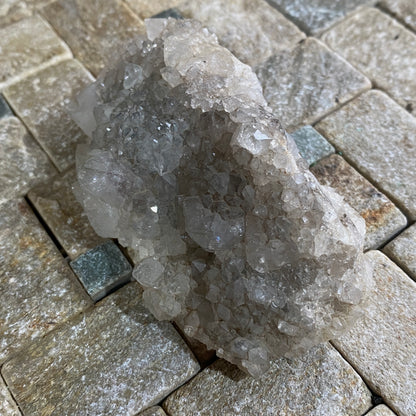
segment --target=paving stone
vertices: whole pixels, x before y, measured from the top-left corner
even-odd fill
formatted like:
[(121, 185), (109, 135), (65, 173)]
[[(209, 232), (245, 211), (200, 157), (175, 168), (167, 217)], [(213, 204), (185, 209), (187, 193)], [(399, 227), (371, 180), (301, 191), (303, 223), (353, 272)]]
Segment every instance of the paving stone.
[(50, 181), (44, 182), (30, 190), (28, 196), (31, 201), (67, 254), (72, 261), (80, 255), (104, 242), (104, 239), (98, 236), (93, 229), (82, 207), (75, 198), (72, 188), (76, 181), (76, 174), (75, 169), (71, 169), (64, 174), (58, 176), (54, 176)]
[(386, 404), (400, 416), (414, 415), (416, 407), (416, 357), (414, 350), (416, 343), (416, 310), (414, 306), (416, 302), (416, 283), (383, 254), (378, 251), (373, 251), (366, 254), (375, 266), (374, 272), (375, 286), (373, 291), (370, 295), (370, 303), (362, 320), (358, 321), (350, 331), (339, 339), (333, 341), (335, 345), (366, 381), (372, 391), (383, 398)]
[(414, 0), (381, 0), (380, 5), (383, 8), (387, 10), (395, 16), (399, 20), (405, 24), (410, 28), (416, 32), (416, 9)]
[(4, 95), (16, 113), (20, 117), (60, 171), (65, 170), (74, 163), (76, 143), (85, 141), (86, 137), (71, 119), (67, 112), (69, 104), (74, 95), (92, 81), (92, 76), (75, 60), (68, 60), (40, 71), (5, 89)]
[(400, 104), (411, 112), (416, 113), (416, 35), (405, 28), (387, 15), (376, 9), (364, 8), (323, 34), (322, 40), (372, 80), (376, 87), (385, 91)]
[(322, 160), (310, 169), (317, 178), (321, 184), (329, 186), (335, 189), (338, 194), (363, 217), (366, 222), (366, 230), (365, 249), (377, 248), (395, 235), (407, 225), (407, 219), (391, 201), (353, 168), (339, 155), (333, 155)]
[(391, 258), (415, 280), (416, 280), (416, 223), (403, 232), (397, 237), (392, 241), (384, 247), (383, 251)]
[(152, 17), (166, 10), (174, 8), (181, 4), (185, 0), (160, 0), (156, 1), (152, 0), (124, 0), (130, 8), (139, 18), (144, 19)]
[(0, 119), (6, 117), (10, 117), (14, 115), (12, 111), (3, 96), (3, 95), (0, 94)]
[(362, 174), (368, 178), (412, 219), (416, 219), (416, 183), (413, 167), (416, 166), (416, 119), (403, 109), (385, 94), (374, 90), (364, 94), (334, 113), (328, 116), (315, 126), (345, 157)]
[(115, 243), (111, 241), (108, 241), (92, 249), (81, 255), (77, 259), (70, 262), (71, 267), (80, 280), (86, 290), (93, 300), (96, 301), (102, 298), (115, 288), (131, 280), (132, 267)]
[(3, 376), (25, 415), (37, 416), (59, 415), (120, 416), (133, 415), (155, 404), (196, 374), (200, 367), (182, 339), (170, 323), (156, 321), (141, 303), (141, 291), (137, 283), (130, 283), (106, 298), (94, 307), (65, 324), (8, 361), (3, 367)]
[(223, 360), (218, 360), (195, 377), (192, 381), (175, 392), (164, 402), (163, 407), (170, 416), (207, 415), (240, 415), (245, 416), (270, 415), (289, 416), (309, 415), (342, 416), (361, 415), (371, 407), (371, 394), (361, 379), (336, 350), (327, 343), (314, 349), (303, 358), (290, 361), (283, 359), (275, 361), (272, 365), (270, 371), (257, 380), (245, 374), (236, 367)]
[(297, 146), (302, 157), (311, 165), (315, 163), (319, 160), (335, 152), (334, 147), (311, 126), (307, 125), (293, 132), (291, 136), (294, 140)]
[(0, 415), (5, 416), (21, 416), (21, 414), (17, 407), (16, 403), (15, 403), (1, 377), (0, 378)]
[(74, 54), (93, 74), (97, 75), (107, 62), (111, 58), (131, 39), (144, 31), (143, 22), (130, 12), (122, 2), (118, 0), (59, 0), (45, 7), (42, 12), (58, 33), (70, 46)]
[(290, 0), (267, 0), (297, 24), (300, 28), (308, 33), (316, 34), (329, 27), (362, 5), (372, 5), (378, 2), (375, 0)]
[(90, 305), (90, 301), (61, 255), (39, 223), (31, 210), (23, 200), (13, 200), (1, 205), (0, 230), (0, 364), (12, 354), (16, 352), (28, 342), (40, 338), (56, 326)]
[(1, 29), (0, 30), (0, 90), (5, 87), (34, 72), (52, 64), (71, 57), (71, 53), (69, 49), (48, 24), (43, 19), (38, 16), (25, 19)]
[(16, 22), (20, 20), (25, 17), (30, 16), (31, 12), (27, 5), (25, 1), (19, 0), (2, 0), (0, 4), (0, 28)]
[(166, 414), (160, 406), (154, 406), (140, 413), (139, 414), (138, 416), (166, 416)]
[(56, 171), (46, 155), (31, 136), (18, 118), (14, 117), (0, 118), (0, 203), (19, 196), (23, 196), (33, 186), (43, 181), (56, 174)]
[(379, 405), (366, 414), (366, 416), (395, 416), (395, 415), (387, 406), (383, 405)]
[(184, 16), (194, 18), (200, 21), (218, 36), (220, 43), (224, 45), (242, 61), (253, 66), (263, 62), (277, 51), (290, 48), (306, 37), (296, 26), (263, 0), (212, 0), (208, 2), (204, 0), (190, 0), (177, 7)]
[(371, 86), (370, 81), (357, 71), (348, 63), (337, 55), (316, 39), (309, 38), (297, 46), (297, 47), (279, 52), (257, 68), (256, 72), (262, 84), (265, 97), (284, 127), (292, 131), (302, 125), (311, 124), (336, 108), (340, 103), (344, 103)]

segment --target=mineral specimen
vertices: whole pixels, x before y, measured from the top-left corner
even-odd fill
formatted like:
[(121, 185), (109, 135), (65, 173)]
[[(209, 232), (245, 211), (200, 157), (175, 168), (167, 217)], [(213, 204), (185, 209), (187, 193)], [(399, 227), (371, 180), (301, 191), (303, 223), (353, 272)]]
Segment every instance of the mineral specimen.
[(264, 100), (259, 82), (251, 69), (218, 44), (216, 36), (193, 20), (152, 19), (147, 21), (147, 35), (130, 44), (120, 60), (105, 72), (78, 97), (72, 116), (91, 138), (90, 143), (78, 146), (77, 157), (78, 182), (75, 191), (97, 233), (104, 237), (118, 238), (120, 243), (135, 250), (134, 277), (143, 285), (143, 302), (159, 320), (175, 320), (188, 336), (198, 339), (218, 354), (256, 376), (267, 370), (270, 358), (300, 354), (316, 344), (341, 334), (361, 312), (371, 280), (371, 269), (362, 254), (365, 228), (364, 221), (331, 190), (319, 185), (300, 156), (294, 143), (285, 133)]

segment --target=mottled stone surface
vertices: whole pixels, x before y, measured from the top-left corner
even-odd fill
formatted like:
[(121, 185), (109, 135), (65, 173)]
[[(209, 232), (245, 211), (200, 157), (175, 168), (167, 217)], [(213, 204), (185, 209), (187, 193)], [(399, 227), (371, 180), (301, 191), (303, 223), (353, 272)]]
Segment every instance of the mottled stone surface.
[(5, 416), (21, 416), (21, 414), (16, 404), (11, 396), (9, 391), (3, 380), (0, 375), (0, 415)]
[(383, 398), (386, 403), (400, 416), (406, 416), (413, 415), (416, 408), (416, 357), (414, 350), (416, 343), (416, 310), (414, 306), (416, 302), (416, 283), (383, 254), (377, 251), (373, 251), (366, 254), (373, 262), (375, 266), (374, 276), (376, 285), (371, 297), (371, 303), (364, 318), (356, 323), (350, 331), (339, 339), (334, 341), (335, 345), (364, 378), (371, 389)]
[(71, 53), (69, 49), (48, 24), (43, 19), (38, 16), (34, 16), (20, 21), (12, 25), (10, 25), (0, 30), (0, 89), (22, 78), (35, 71), (57, 62), (71, 57)]
[(48, 181), (42, 183), (31, 189), (28, 195), (29, 198), (65, 251), (72, 260), (80, 255), (102, 243), (105, 240), (98, 236), (92, 228), (84, 212), (82, 207), (77, 201), (73, 192), (72, 187), (76, 181), (76, 174), (75, 169), (71, 169), (60, 176), (55, 176)]
[(117, 0), (59, 0), (45, 7), (42, 12), (60, 36), (67, 42), (74, 54), (93, 74), (97, 75), (110, 58), (114, 58), (114, 54), (118, 54), (127, 42), (143, 31), (142, 21), (129, 11), (121, 1)]
[(0, 363), (13, 353), (17, 351), (26, 343), (40, 338), (56, 326), (90, 305), (90, 301), (82, 289), (69, 267), (38, 222), (33, 213), (23, 200), (13, 200), (1, 205), (0, 228), (0, 347)]
[(24, 413), (33, 416), (63, 415), (120, 416), (132, 415), (158, 402), (193, 376), (198, 371), (199, 366), (182, 339), (170, 324), (157, 322), (142, 305), (139, 284), (131, 283), (105, 299), (84, 314), (73, 319), (14, 357), (3, 366), (4, 377)]
[(391, 258), (415, 280), (416, 280), (416, 223), (403, 232), (397, 237), (392, 241), (384, 247), (383, 251)]
[(330, 115), (315, 126), (345, 157), (349, 161), (365, 176), (369, 178), (407, 214), (413, 219), (416, 219), (416, 182), (413, 168), (416, 164), (416, 119), (385, 94), (379, 91), (370, 91)]
[(75, 59), (66, 61), (49, 67), (7, 88), (4, 92), (7, 99), (17, 114), (23, 121), (59, 170), (63, 171), (74, 163), (76, 142), (85, 140), (85, 136), (68, 115), (68, 106), (74, 94), (92, 80), (91, 76)]
[(179, 6), (179, 9), (184, 16), (199, 20), (218, 36), (220, 43), (226, 47), (238, 58), (243, 62), (253, 66), (263, 62), (273, 54), (280, 50), (290, 48), (306, 37), (296, 26), (263, 0), (214, 0), (210, 1), (200, 0), (190, 0)]
[(369, 412), (365, 415), (368, 416), (395, 416), (395, 412), (394, 414), (386, 405), (379, 405), (374, 408)]
[(113, 289), (130, 280), (132, 268), (130, 264), (114, 242), (108, 241), (94, 248), (79, 256), (77, 259), (70, 262), (70, 266), (78, 277), (88, 293), (94, 301), (101, 299)]
[(322, 35), (322, 40), (372, 80), (375, 86), (385, 91), (400, 104), (411, 112), (416, 113), (416, 34), (412, 33), (386, 14), (376, 9), (364, 8), (363, 10), (353, 15)]
[(338, 194), (342, 196), (346, 202), (356, 209), (366, 222), (366, 232), (365, 249), (377, 248), (391, 238), (407, 225), (406, 218), (395, 205), (352, 167), (339, 155), (333, 155), (322, 160), (310, 169), (322, 184), (330, 186), (336, 190)]
[(10, 24), (18, 21), (25, 17), (30, 16), (31, 12), (27, 5), (25, 1), (21, 0), (2, 0), (0, 4), (0, 28), (6, 26)]
[(370, 82), (349, 64), (316, 39), (310, 38), (294, 48), (279, 52), (255, 70), (263, 86), (264, 96), (285, 128), (292, 130), (306, 124), (311, 124), (338, 106), (363, 91), (370, 88)]
[(331, 154), (335, 151), (334, 147), (311, 126), (307, 125), (291, 133), (291, 136), (294, 140), (297, 146), (302, 157), (311, 165), (315, 163), (319, 160)]
[(0, 119), (4, 117), (8, 117), (13, 116), (13, 113), (8, 104), (4, 98), (3, 95), (0, 94)]
[(169, 9), (174, 8), (184, 2), (184, 0), (160, 0), (156, 1), (152, 0), (125, 0), (129, 7), (142, 19), (149, 18), (162, 12)]
[(166, 416), (166, 414), (160, 406), (154, 406), (140, 413), (139, 414), (138, 416)]
[(18, 118), (14, 117), (0, 118), (0, 203), (13, 198), (26, 194), (29, 189), (40, 182), (46, 181), (50, 177), (57, 173), (49, 160), (46, 154), (43, 152)]
[(236, 367), (220, 359), (205, 369), (190, 382), (171, 395), (162, 405), (170, 416), (219, 415), (239, 415), (244, 416), (271, 415), (288, 416), (311, 415), (342, 416), (361, 415), (371, 407), (371, 394), (358, 375), (333, 347), (325, 344), (312, 350), (304, 358), (291, 361), (282, 359), (273, 363), (270, 371), (259, 379), (255, 380), (243, 373)]
[(380, 6), (385, 9), (394, 15), (398, 20), (402, 22), (414, 31), (416, 31), (416, 5), (414, 0), (381, 0)]

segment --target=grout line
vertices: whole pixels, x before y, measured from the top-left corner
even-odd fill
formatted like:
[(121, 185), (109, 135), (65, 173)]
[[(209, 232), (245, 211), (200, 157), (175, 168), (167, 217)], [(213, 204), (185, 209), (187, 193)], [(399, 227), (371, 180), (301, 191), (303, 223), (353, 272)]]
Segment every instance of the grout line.
[(416, 30), (404, 21), (401, 16), (398, 15), (386, 7), (384, 6), (379, 2), (373, 7), (375, 8), (387, 15), (403, 26), (408, 30), (414, 34), (416, 34)]
[(24, 414), (17, 401), (13, 393), (10, 389), (6, 381), (1, 373), (1, 371), (3, 366), (4, 365), (0, 366), (0, 381), (4, 381), (3, 382), (7, 389), (14, 403), (18, 409), (22, 416), (24, 416)]

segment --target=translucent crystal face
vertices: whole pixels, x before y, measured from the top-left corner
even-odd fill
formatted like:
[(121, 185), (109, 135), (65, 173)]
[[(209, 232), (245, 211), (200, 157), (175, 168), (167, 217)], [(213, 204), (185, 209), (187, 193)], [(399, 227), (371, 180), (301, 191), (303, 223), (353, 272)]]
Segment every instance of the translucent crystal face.
[(270, 358), (301, 353), (315, 344), (339, 335), (356, 317), (362, 307), (371, 274), (362, 255), (364, 222), (329, 189), (321, 187), (307, 169), (294, 144), (286, 135), (264, 101), (259, 83), (253, 72), (217, 43), (216, 37), (194, 21), (148, 20), (148, 37), (131, 45), (121, 60), (82, 93), (72, 116), (91, 137), (90, 143), (79, 146), (77, 153), (78, 182), (76, 192), (93, 226), (101, 236), (118, 238), (120, 243), (133, 249), (136, 265), (133, 275), (143, 285), (143, 301), (158, 319), (174, 319), (186, 334), (217, 350), (217, 354), (239, 365), (256, 377), (267, 369)]

